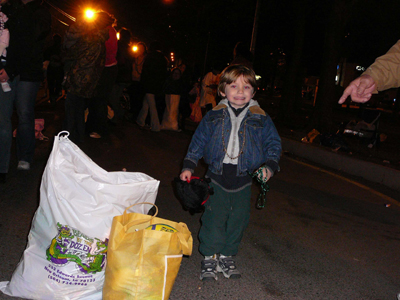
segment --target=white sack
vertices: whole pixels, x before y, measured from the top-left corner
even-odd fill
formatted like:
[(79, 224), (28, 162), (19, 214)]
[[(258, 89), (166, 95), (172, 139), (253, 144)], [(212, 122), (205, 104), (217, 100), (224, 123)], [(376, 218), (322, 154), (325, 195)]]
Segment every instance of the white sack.
[[(34, 216), (28, 239), (28, 244), (20, 261), (9, 282), (0, 282), (0, 290), (7, 295), (31, 299), (67, 299), (94, 300), (102, 298), (102, 290), (106, 260), (107, 244), (113, 217), (122, 214), (125, 208), (135, 203), (142, 202), (155, 202), (159, 184), (158, 181), (143, 173), (119, 172), (108, 172), (98, 166), (71, 141), (60, 133), (55, 139), (54, 144), (43, 175), (40, 190), (40, 204)], [(132, 207), (131, 211), (147, 214), (151, 205), (141, 205)]]

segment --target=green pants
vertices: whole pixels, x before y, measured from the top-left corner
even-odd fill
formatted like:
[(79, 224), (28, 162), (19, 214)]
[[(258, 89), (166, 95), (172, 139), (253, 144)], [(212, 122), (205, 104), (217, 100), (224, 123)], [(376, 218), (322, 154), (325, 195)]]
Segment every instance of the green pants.
[(200, 244), (199, 250), (202, 255), (207, 256), (215, 254), (221, 254), (228, 256), (237, 254), (239, 245), (241, 241), (244, 231), (248, 225), (250, 217), (250, 208), (251, 188), (250, 184), (242, 190), (237, 192), (227, 192), (211, 182), (210, 186), (214, 188), (214, 193), (205, 204), (205, 210), (201, 218), (202, 224), (199, 234)]

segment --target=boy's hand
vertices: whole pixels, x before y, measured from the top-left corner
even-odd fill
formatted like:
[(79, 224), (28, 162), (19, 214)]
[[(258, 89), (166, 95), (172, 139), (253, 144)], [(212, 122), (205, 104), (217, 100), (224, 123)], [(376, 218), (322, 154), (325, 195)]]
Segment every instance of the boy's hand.
[(272, 174), (270, 170), (267, 168), (262, 168), (263, 177), (263, 181), (267, 181), (271, 178)]
[(189, 170), (187, 170), (183, 171), (180, 175), (180, 179), (183, 181), (190, 181), (192, 174)]

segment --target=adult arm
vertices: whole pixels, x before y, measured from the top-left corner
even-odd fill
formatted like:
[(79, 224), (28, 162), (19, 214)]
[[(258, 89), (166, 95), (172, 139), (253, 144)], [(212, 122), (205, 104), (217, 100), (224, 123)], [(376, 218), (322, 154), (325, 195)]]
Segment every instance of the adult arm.
[(376, 85), (377, 91), (382, 91), (391, 88), (400, 87), (400, 40), (393, 46), (392, 46), (386, 54), (377, 58), (375, 61), (362, 75), (368, 75), (372, 77)]
[(362, 103), (368, 101), (371, 97), (372, 93), (377, 93), (377, 91), (382, 91), (391, 88), (400, 87), (400, 39), (396, 44), (391, 47), (387, 53), (377, 58), (373, 64), (358, 78), (353, 81), (345, 90), (339, 101), (340, 104), (344, 102), (349, 95), (353, 101)]

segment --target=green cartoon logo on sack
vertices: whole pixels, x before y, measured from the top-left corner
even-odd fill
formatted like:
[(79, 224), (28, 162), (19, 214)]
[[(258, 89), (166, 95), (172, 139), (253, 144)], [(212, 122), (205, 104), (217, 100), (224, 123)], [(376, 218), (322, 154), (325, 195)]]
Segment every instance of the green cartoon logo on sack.
[(58, 228), (58, 234), (52, 240), (50, 245), (46, 251), (47, 260), (51, 261), (55, 266), (63, 266), (71, 262), (76, 264), (78, 269), (83, 273), (88, 274), (99, 272), (103, 270), (106, 264), (106, 259), (108, 240), (102, 241), (100, 239), (88, 237), (83, 234), (78, 230), (66, 225), (57, 224)]

